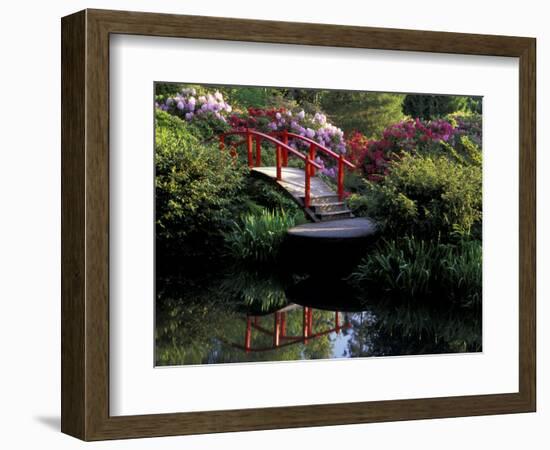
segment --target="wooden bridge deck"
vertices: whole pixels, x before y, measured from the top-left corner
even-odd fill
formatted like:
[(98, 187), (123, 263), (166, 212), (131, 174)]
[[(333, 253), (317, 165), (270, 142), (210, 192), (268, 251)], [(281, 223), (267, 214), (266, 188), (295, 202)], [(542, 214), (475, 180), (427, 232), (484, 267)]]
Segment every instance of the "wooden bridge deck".
[[(267, 177), (278, 184), (294, 197), (300, 200), (304, 197), (305, 187), (305, 174), (304, 170), (296, 168), (286, 167), (281, 167), (282, 180), (276, 180), (276, 167), (256, 167), (251, 169), (251, 172)], [(318, 177), (312, 177), (310, 186), (312, 198), (319, 197), (333, 196), (337, 194), (330, 187)]]

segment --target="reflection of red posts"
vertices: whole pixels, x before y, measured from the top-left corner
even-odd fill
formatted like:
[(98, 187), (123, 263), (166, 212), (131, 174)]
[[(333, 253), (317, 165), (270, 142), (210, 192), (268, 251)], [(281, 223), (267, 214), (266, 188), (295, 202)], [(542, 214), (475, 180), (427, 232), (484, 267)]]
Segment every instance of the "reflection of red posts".
[(274, 315), (274, 319), (273, 340), (273, 344), (274, 348), (279, 346), (280, 338), (280, 333), (281, 329), (280, 325), (281, 321), (281, 313), (279, 312), (275, 312)]
[(313, 333), (312, 334), (313, 322), (313, 312), (312, 308), (308, 307), (304, 307), (303, 310), (303, 341), (306, 345), (308, 343), (308, 339)]
[(250, 350), (251, 340), (251, 317), (247, 317), (246, 324), (245, 343), (245, 348), (247, 352)]
[[(351, 323), (340, 324), (340, 319), (339, 312), (335, 310), (334, 321), (334, 327), (314, 333), (313, 326), (313, 308), (309, 307), (303, 307), (293, 304), (273, 313), (273, 328), (269, 329), (262, 326), (259, 319), (263, 316), (247, 316), (244, 340), (244, 346), (237, 343), (227, 343), (232, 346), (243, 350), (247, 352), (258, 352), (267, 351), (299, 343), (307, 344), (313, 339), (327, 335), (333, 332), (339, 333), (343, 328), (351, 328)], [(294, 336), (287, 335), (287, 313), (298, 308), (302, 308), (302, 335)], [(252, 337), (253, 331), (271, 337), (272, 341), (272, 345), (268, 347), (253, 348), (252, 343)]]
[(303, 340), (306, 345), (308, 341), (307, 339), (309, 335), (309, 319), (308, 315), (309, 309), (308, 307), (304, 307), (303, 310), (303, 328), (302, 326), (303, 332)]

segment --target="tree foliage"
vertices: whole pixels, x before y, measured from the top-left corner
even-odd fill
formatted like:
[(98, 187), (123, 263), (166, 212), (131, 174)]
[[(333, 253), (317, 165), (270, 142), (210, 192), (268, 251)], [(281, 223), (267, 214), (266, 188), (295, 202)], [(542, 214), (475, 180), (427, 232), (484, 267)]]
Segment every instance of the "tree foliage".
[(383, 130), (389, 125), (397, 122), (403, 118), (402, 109), (402, 103), (405, 96), (400, 94), (379, 93), (348, 91), (326, 91), (321, 100), (321, 106), (333, 122), (335, 123), (346, 132), (359, 131), (370, 137), (380, 137)]
[(458, 111), (477, 113), (481, 114), (481, 98), (477, 97), (442, 95), (431, 95), (409, 94), (405, 96), (403, 103), (403, 113), (408, 116), (428, 120), (433, 120)]

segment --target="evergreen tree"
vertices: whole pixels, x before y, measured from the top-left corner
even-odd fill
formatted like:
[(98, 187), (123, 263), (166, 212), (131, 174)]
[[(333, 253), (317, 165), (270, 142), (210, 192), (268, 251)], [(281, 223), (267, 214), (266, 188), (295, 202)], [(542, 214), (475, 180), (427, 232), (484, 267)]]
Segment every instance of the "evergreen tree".
[(439, 118), (451, 113), (459, 111), (481, 113), (481, 97), (454, 96), (446, 95), (431, 95), (409, 94), (405, 96), (403, 104), (403, 113), (414, 118), (420, 118), (426, 120), (431, 120)]
[(370, 137), (380, 137), (383, 130), (388, 126), (397, 122), (403, 118), (402, 109), (402, 104), (405, 96), (400, 94), (380, 93), (345, 91), (326, 91), (321, 100), (322, 109), (327, 113), (332, 122), (336, 124), (346, 132), (359, 131)]

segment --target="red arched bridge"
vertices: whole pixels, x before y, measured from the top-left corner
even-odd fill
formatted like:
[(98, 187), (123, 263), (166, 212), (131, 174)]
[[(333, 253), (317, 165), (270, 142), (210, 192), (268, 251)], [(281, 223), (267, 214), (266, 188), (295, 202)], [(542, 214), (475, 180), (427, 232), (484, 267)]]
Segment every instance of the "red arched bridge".
[[(337, 153), (315, 141), (304, 136), (286, 131), (274, 132), (268, 134), (252, 129), (236, 129), (219, 135), (220, 149), (230, 148), (234, 157), (237, 153), (237, 147), (245, 145), (247, 153), (248, 165), (253, 173), (267, 178), (275, 182), (287, 192), (305, 211), (308, 216), (315, 222), (342, 219), (348, 219), (354, 217), (344, 202), (344, 180), (346, 168), (355, 168), (354, 164), (345, 159), (344, 155)], [(323, 166), (316, 161), (318, 153), (335, 161), (337, 192), (328, 184), (316, 175)], [(271, 144), (275, 147), (276, 166), (262, 166), (262, 143)], [(304, 169), (288, 167), (289, 157), (294, 157), (304, 162)], [(308, 149), (305, 154), (288, 144), (293, 141), (301, 141)], [(243, 139), (229, 144), (227, 137), (240, 135)]]

